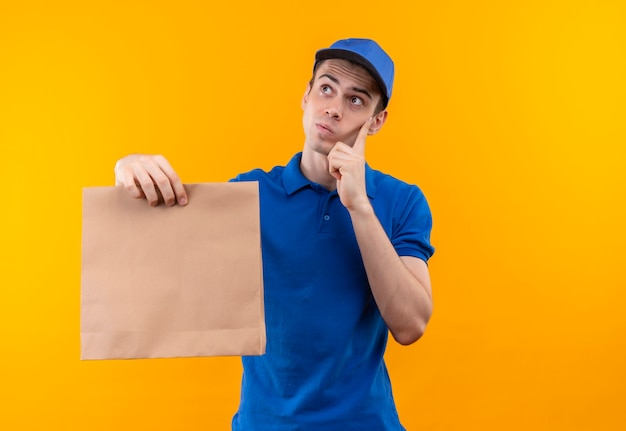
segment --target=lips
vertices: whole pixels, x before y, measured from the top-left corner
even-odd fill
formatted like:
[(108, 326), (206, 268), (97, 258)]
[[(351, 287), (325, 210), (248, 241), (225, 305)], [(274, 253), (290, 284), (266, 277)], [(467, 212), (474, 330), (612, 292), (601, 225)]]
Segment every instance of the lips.
[(334, 130), (327, 124), (325, 123), (316, 123), (315, 125), (318, 131), (319, 131), (322, 133), (331, 135), (334, 134)]

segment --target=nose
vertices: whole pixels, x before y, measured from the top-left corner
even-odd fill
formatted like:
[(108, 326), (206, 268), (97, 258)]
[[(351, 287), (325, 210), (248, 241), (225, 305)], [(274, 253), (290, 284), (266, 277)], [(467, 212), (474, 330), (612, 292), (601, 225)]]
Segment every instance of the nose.
[(327, 115), (332, 118), (337, 120), (341, 119), (341, 114), (342, 116), (340, 105), (339, 107), (338, 103), (334, 103), (330, 105), (325, 109), (326, 116)]

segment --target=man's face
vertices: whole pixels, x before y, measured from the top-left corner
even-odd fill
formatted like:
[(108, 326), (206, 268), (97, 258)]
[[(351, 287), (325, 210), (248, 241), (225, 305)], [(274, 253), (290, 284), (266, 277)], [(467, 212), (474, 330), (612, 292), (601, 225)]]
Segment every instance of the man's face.
[(305, 146), (309, 146), (316, 152), (327, 154), (338, 141), (352, 146), (362, 125), (367, 121), (369, 117), (375, 116), (370, 129), (372, 134), (383, 125), (386, 118), (386, 110), (374, 115), (375, 109), (378, 105), (381, 97), (376, 82), (364, 68), (344, 60), (336, 59), (330, 59), (325, 61), (318, 67), (311, 85), (307, 89), (302, 101), (303, 114), (303, 123), (306, 139)]

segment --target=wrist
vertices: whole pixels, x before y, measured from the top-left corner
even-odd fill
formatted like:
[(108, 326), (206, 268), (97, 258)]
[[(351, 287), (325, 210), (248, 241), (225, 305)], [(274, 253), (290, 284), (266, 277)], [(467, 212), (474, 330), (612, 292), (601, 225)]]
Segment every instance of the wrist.
[(355, 203), (349, 207), (347, 207), (348, 211), (352, 217), (365, 217), (374, 215), (374, 210), (368, 198), (363, 200)]

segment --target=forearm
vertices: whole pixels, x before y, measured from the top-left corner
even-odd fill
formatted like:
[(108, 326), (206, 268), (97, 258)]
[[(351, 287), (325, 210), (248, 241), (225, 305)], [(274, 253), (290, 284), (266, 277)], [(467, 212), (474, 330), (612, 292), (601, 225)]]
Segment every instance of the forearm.
[(416, 258), (398, 256), (372, 208), (369, 204), (350, 210), (353, 226), (367, 275), (373, 295), (382, 316), (395, 339), (402, 344), (410, 344), (420, 338), (432, 313), (432, 301), (430, 283), (427, 266), (424, 262)]

